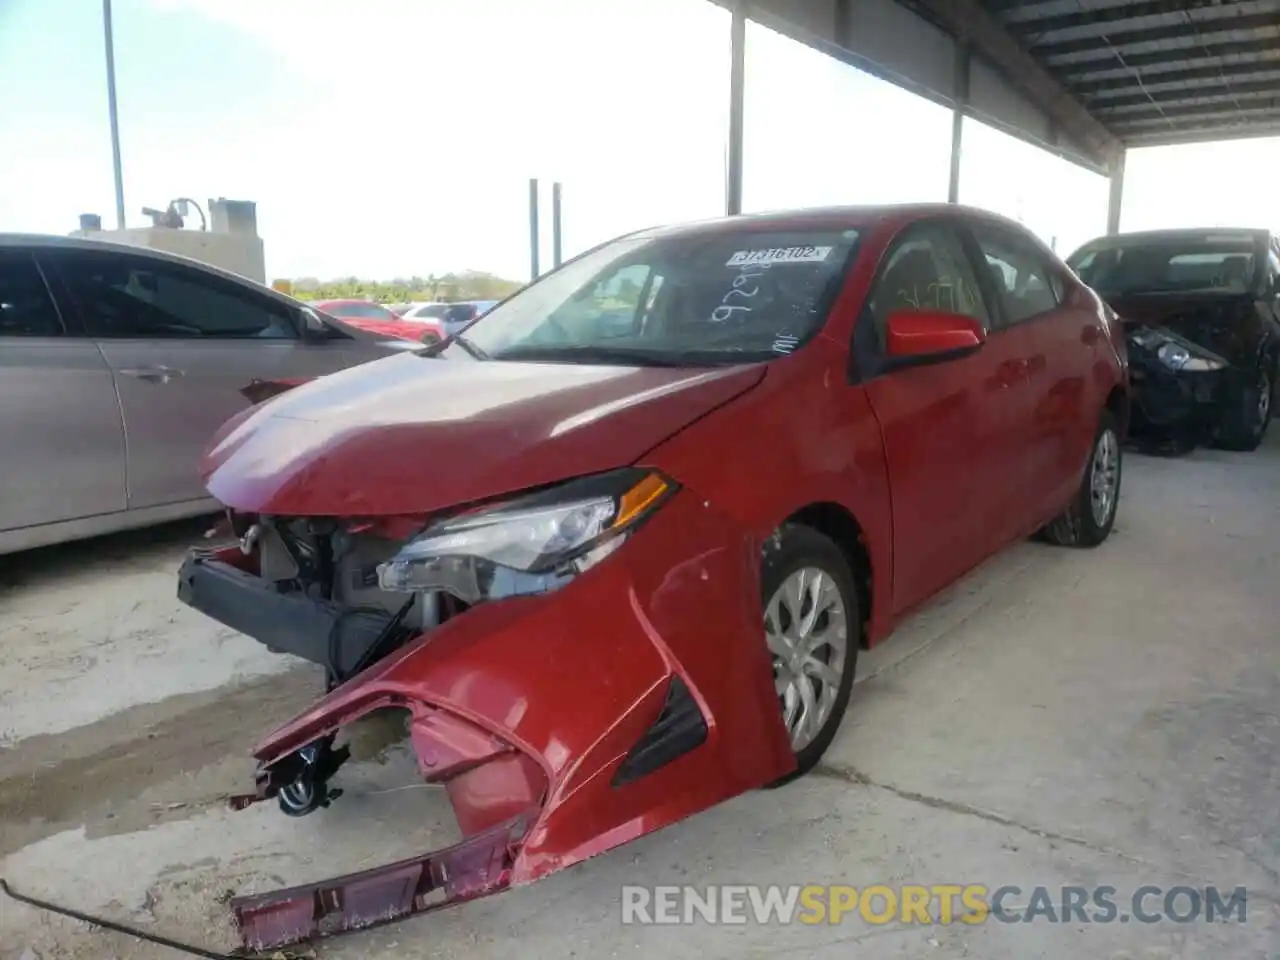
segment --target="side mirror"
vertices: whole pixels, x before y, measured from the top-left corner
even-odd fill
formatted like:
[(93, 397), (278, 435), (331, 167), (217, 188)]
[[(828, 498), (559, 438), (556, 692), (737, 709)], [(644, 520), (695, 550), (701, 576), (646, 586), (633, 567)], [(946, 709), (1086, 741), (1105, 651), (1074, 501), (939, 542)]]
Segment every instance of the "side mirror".
[(944, 362), (970, 355), (980, 349), (986, 339), (985, 330), (979, 321), (966, 315), (934, 310), (905, 310), (892, 313), (888, 318), (886, 326), (886, 348), (889, 359), (897, 365), (912, 365)]
[(300, 311), (302, 326), (302, 338), (308, 342), (322, 342), (331, 339), (331, 330), (315, 311), (305, 306)]

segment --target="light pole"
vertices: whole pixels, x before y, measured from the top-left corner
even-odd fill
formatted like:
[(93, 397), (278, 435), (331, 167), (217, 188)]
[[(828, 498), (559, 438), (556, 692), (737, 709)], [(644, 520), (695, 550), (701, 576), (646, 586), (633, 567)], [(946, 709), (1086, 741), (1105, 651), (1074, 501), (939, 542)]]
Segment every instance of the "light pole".
[(111, 0), (103, 0), (103, 27), (106, 61), (108, 102), (113, 162), (117, 228), (121, 230), (125, 229), (125, 209), (116, 92), (112, 24)]

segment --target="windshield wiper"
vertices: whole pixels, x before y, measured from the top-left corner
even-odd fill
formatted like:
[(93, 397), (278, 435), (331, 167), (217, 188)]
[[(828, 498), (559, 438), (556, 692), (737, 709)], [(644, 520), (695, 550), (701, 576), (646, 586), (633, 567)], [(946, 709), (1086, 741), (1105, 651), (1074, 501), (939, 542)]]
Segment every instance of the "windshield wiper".
[(501, 360), (558, 361), (589, 364), (594, 363), (619, 365), (678, 368), (702, 365), (692, 362), (678, 353), (587, 344), (579, 345), (554, 345), (514, 347), (503, 352), (497, 359)]
[(418, 351), (418, 355), (426, 357), (436, 357), (451, 344), (456, 344), (477, 360), (487, 360), (490, 356), (459, 333), (431, 344)]

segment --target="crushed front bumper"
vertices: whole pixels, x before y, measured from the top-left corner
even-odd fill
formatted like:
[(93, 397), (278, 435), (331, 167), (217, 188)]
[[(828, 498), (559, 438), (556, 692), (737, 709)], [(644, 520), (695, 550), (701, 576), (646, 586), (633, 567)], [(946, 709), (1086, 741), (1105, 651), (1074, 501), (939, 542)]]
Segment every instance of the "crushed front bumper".
[(1132, 401), (1131, 435), (1138, 440), (1173, 441), (1192, 445), (1207, 442), (1221, 419), (1225, 380), (1224, 371), (1175, 371), (1157, 362), (1131, 367)]
[[(295, 774), (297, 756), (355, 721), (378, 710), (405, 711), (421, 776), (446, 789), (465, 840), (455, 847), (337, 880), (232, 901), (246, 947), (261, 951), (313, 936), (385, 922), (540, 878), (789, 774), (796, 767), (775, 694), (771, 660), (760, 628), (759, 543), (702, 498), (686, 491), (676, 494), (610, 558), (551, 594), (483, 603), (392, 650), (270, 735), (253, 752), (260, 763), (255, 794), (232, 800), (237, 807), (278, 795)], [(190, 603), (279, 647), (306, 656), (329, 621), (325, 610), (311, 610), (308, 629), (287, 637), (273, 626), (293, 616), (278, 595), (229, 571), (236, 558), (191, 558), (183, 570)]]

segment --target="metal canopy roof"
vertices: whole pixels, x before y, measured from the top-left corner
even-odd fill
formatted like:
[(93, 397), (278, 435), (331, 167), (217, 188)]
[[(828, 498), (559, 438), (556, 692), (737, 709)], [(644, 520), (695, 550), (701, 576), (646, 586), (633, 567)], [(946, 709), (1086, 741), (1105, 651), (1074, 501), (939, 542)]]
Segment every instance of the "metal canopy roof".
[(1126, 146), (1148, 146), (1280, 134), (1280, 0), (1008, 0), (979, 0), (1040, 65)]
[[(1117, 208), (1125, 148), (1280, 135), (1280, 0), (711, 0), (743, 17), (749, 18), (827, 54), (953, 109), (956, 117), (973, 117), (1113, 178), (1113, 207)], [(957, 163), (960, 122), (953, 128), (953, 168)], [(734, 81), (740, 89), (742, 69), (735, 54)]]

